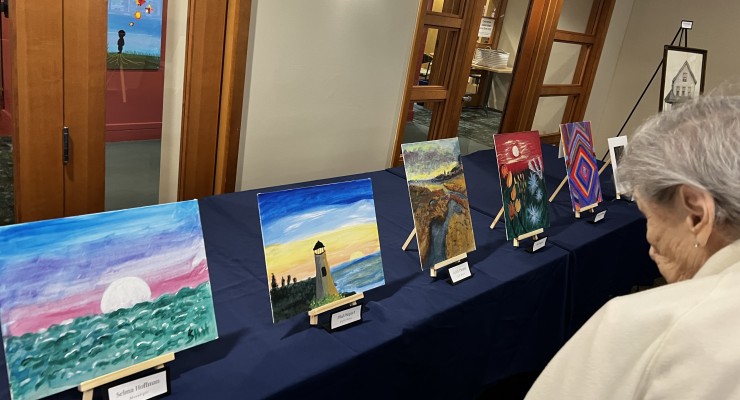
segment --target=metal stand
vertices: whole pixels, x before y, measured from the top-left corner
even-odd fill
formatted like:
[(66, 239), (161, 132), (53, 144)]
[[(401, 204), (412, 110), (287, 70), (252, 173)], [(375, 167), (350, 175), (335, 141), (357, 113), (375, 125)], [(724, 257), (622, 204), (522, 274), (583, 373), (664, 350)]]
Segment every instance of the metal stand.
[[(616, 136), (619, 137), (622, 133), (624, 129), (633, 115), (636, 109), (639, 105), (652, 83), (658, 73), (663, 65), (663, 61), (662, 58), (652, 76), (639, 97), (620, 129)], [(688, 30), (691, 28), (685, 28), (681, 26), (671, 42), (670, 45), (674, 45), (677, 38), (679, 42), (679, 46), (681, 46), (681, 41), (684, 40), (683, 47), (688, 47)], [(606, 154), (601, 158), (601, 162), (605, 160), (609, 153), (607, 149)]]

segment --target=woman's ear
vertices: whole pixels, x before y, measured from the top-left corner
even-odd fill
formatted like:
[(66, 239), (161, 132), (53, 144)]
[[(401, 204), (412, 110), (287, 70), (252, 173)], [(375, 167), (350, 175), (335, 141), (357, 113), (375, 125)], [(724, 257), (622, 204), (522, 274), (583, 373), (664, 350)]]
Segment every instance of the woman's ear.
[(698, 246), (705, 246), (715, 226), (715, 203), (713, 198), (707, 191), (688, 185), (680, 185), (678, 192), (678, 204), (685, 209), (687, 213), (685, 222), (694, 236)]

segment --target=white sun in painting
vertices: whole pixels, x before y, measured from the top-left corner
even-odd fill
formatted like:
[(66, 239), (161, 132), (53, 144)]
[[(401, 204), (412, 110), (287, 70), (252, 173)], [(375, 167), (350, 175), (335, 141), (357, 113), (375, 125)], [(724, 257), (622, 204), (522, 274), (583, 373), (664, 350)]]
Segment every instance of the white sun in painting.
[(354, 251), (350, 256), (350, 260), (355, 260), (363, 257), (366, 255), (361, 251)]
[(514, 145), (512, 148), (512, 152), (514, 157), (518, 157), (520, 155), (520, 151), (518, 147), (519, 146)]
[(139, 303), (151, 300), (151, 290), (148, 285), (143, 279), (136, 277), (125, 277), (113, 281), (104, 292), (101, 301), (100, 305), (102, 313), (109, 313), (122, 308), (129, 308)]

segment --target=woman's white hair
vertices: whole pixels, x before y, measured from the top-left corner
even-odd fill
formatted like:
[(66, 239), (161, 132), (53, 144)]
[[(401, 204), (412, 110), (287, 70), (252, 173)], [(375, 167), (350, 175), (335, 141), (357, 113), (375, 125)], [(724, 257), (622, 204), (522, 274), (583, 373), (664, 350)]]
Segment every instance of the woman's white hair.
[(738, 235), (740, 231), (740, 97), (717, 94), (699, 97), (679, 107), (652, 117), (639, 127), (630, 139), (629, 146), (618, 168), (619, 180), (626, 188), (651, 201), (664, 202), (671, 199), (679, 185), (690, 185), (704, 190), (711, 194), (716, 204), (716, 222)]

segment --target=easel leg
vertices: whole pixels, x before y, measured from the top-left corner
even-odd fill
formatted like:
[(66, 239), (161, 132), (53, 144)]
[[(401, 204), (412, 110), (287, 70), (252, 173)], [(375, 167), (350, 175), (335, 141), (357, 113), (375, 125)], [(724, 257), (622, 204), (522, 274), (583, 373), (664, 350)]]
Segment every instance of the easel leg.
[(92, 389), (84, 392), (83, 392), (82, 396), (82, 400), (92, 400), (93, 398), (93, 389)]
[(609, 160), (599, 169), (598, 174), (601, 175), (604, 171), (609, 164), (610, 166), (611, 160)]
[(551, 202), (553, 201), (559, 192), (563, 187), (567, 181), (567, 176), (563, 178), (563, 179), (559, 185), (556, 189), (551, 196), (548, 201)]
[(502, 216), (504, 211), (504, 208), (502, 207), (494, 219), (490, 226), (490, 229), (493, 229)]
[(404, 243), (402, 247), (402, 250), (405, 251), (416, 234), (416, 229), (414, 228), (411, 232), (408, 237)]

